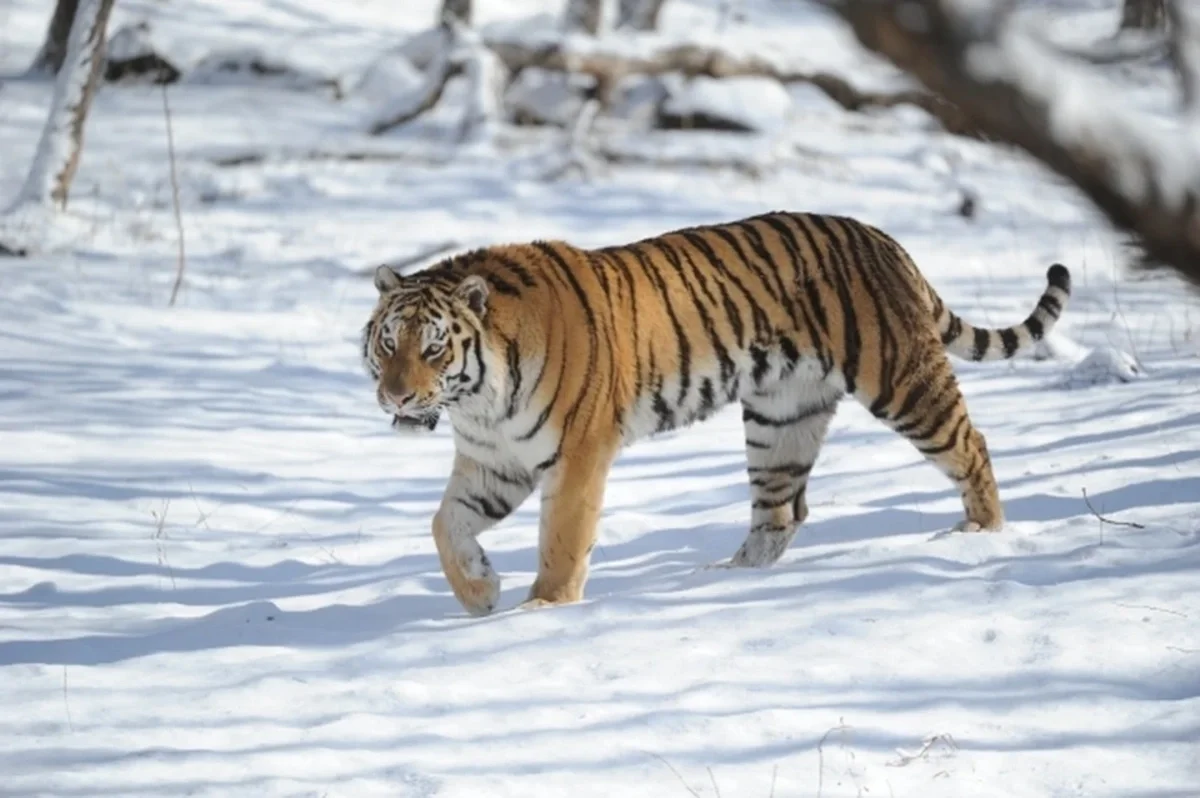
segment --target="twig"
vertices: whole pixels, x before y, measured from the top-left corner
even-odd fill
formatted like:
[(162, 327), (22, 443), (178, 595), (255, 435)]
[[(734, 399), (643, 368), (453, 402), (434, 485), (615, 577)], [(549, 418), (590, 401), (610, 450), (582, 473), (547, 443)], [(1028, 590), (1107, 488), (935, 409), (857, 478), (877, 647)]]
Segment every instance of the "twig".
[(1085, 503), (1094, 516), (1098, 518), (1102, 523), (1138, 529), (1145, 529), (1145, 525), (1135, 522), (1115, 521), (1100, 514), (1091, 503), (1086, 492), (1086, 488), (1082, 488), (1082, 495)]
[(902, 750), (898, 749), (899, 758), (884, 764), (890, 767), (903, 767), (918, 759), (924, 759), (935, 744), (941, 742), (947, 745), (952, 749), (957, 749), (957, 745), (950, 734), (936, 734), (924, 739), (922, 747), (914, 754), (905, 754)]
[(167, 95), (167, 87), (164, 83), (161, 87), (163, 108), (166, 126), (174, 214), (178, 237), (178, 259), (177, 270), (169, 301), (168, 306), (174, 306), (183, 279), (186, 262), (184, 232), (181, 215), (179, 195), (179, 186), (176, 169), (176, 160), (173, 139), (173, 132), (171, 115)]
[(75, 731), (69, 705), (68, 692), (67, 667), (64, 663), (63, 670), (63, 677), (62, 688), (65, 711), (69, 729), (73, 732)]
[(773, 768), (772, 776), (771, 787), (769, 798), (775, 798), (775, 794), (776, 782), (778, 770), (778, 763)]
[(821, 798), (823, 791), (823, 747), (829, 736), (836, 731), (844, 731), (851, 728), (839, 720), (839, 724), (827, 730), (820, 739), (817, 746), (818, 758), (818, 788), (816, 798)]
[(1156, 612), (1173, 615), (1187, 619), (1189, 616), (1185, 613), (1175, 610), (1148, 605), (1129, 604), (1117, 601), (1116, 606), (1132, 609), (1137, 609)]
[(166, 568), (171, 582), (172, 590), (176, 589), (175, 578), (173, 574), (173, 570), (166, 555), (165, 548), (162, 541), (165, 540), (165, 521), (169, 507), (170, 501), (168, 498), (164, 503), (163, 511), (161, 517), (152, 509), (151, 514), (156, 520), (156, 528), (153, 538), (156, 543), (156, 547), (159, 565)]
[(668, 761), (657, 753), (646, 751), (647, 754), (659, 760), (671, 771), (686, 790), (695, 798), (701, 798), (700, 794), (686, 782), (682, 776), (674, 766)]
[(721, 798), (721, 793), (716, 781), (715, 776), (713, 772), (711, 767), (707, 766), (706, 765), (706, 769), (710, 778), (714, 791), (716, 798)]

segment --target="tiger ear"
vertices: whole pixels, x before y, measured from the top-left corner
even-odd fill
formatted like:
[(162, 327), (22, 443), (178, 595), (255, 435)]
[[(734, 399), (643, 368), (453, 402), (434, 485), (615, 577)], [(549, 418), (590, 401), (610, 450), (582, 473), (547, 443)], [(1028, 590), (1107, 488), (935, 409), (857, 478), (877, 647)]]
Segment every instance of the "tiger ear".
[(465, 301), (468, 307), (477, 315), (482, 317), (486, 309), (486, 301), (490, 290), (485, 280), (477, 275), (468, 275), (459, 285), (456, 290), (456, 294)]
[(399, 287), (401, 283), (401, 277), (390, 267), (386, 265), (379, 265), (375, 271), (374, 276), (374, 284), (376, 288), (381, 294), (395, 289)]

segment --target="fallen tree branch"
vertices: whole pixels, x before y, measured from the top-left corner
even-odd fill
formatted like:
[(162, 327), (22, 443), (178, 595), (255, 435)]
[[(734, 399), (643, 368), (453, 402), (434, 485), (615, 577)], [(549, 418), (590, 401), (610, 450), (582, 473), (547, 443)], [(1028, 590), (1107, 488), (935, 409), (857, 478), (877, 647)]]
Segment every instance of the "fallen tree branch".
[[(1058, 53), (1017, 29), (1011, 19), (977, 4), (960, 7), (942, 0), (914, 0), (902, 4), (877, 0), (817, 0), (847, 20), (859, 41), (920, 81), (929, 90), (951, 102), (988, 136), (1016, 145), (1077, 186), (1117, 228), (1133, 233), (1143, 256), (1135, 265), (1146, 269), (1167, 265), (1200, 287), (1200, 160), (1186, 129), (1165, 133), (1140, 119), (1136, 109), (1116, 107), (1104, 84), (1087, 86), (1089, 68)], [(1094, 103), (1079, 102), (1088, 92), (1095, 92)]]
[(440, 100), (448, 82), (461, 71), (461, 65), (455, 64), (450, 56), (454, 43), (454, 29), (452, 24), (448, 22), (439, 27), (442, 39), (441, 46), (435, 49), (434, 61), (427, 66), (425, 82), (412, 93), (404, 96), (383, 111), (369, 126), (370, 135), (380, 135), (412, 120), (432, 109)]
[(703, 76), (720, 79), (739, 77), (767, 77), (787, 84), (802, 83), (814, 85), (847, 110), (858, 111), (870, 108), (886, 108), (907, 104), (921, 108), (937, 119), (949, 133), (978, 137), (979, 131), (967, 116), (938, 95), (918, 90), (887, 92), (860, 91), (847, 80), (826, 72), (789, 69), (761, 56), (736, 54), (719, 48), (688, 43), (667, 44), (656, 49), (640, 47), (640, 40), (655, 41), (657, 37), (625, 33), (621, 37), (593, 38), (569, 36), (547, 41), (533, 42), (493, 39), (486, 42), (513, 74), (530, 67), (590, 75), (597, 80), (597, 97), (605, 107), (610, 103), (612, 89), (625, 76), (676, 73), (689, 77)]
[(1085, 504), (1092, 513), (1102, 524), (1104, 523), (1116, 526), (1121, 526), (1140, 530), (1146, 527), (1142, 524), (1131, 522), (1115, 521), (1100, 514), (1095, 508), (1087, 495), (1086, 488), (1083, 488), (1082, 494)]
[(230, 168), (265, 164), (303, 161), (386, 162), (401, 162), (434, 167), (445, 166), (453, 159), (449, 154), (433, 155), (427, 153), (392, 150), (353, 149), (337, 150), (279, 148), (271, 150), (244, 150), (208, 155), (208, 162), (217, 167)]
[[(448, 240), (423, 249), (412, 255), (397, 259), (386, 260), (384, 264), (401, 274), (418, 270), (414, 267), (422, 265), (428, 260), (452, 250), (462, 248), (458, 241)], [(355, 271), (355, 276), (368, 277), (374, 276), (379, 264), (375, 264)]]

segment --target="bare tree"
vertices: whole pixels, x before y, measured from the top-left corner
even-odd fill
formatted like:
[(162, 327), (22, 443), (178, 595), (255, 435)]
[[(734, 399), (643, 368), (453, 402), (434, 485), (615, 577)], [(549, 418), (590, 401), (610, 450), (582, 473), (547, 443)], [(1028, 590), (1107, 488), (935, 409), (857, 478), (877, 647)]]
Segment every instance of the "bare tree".
[(27, 209), (55, 206), (61, 209), (66, 207), (72, 182), (78, 166), (83, 145), (85, 123), (104, 62), (105, 29), (115, 0), (83, 0), (72, 24), (63, 68), (59, 71), (46, 121), (26, 181), (4, 216), (15, 217)]
[(1120, 25), (1121, 30), (1133, 29), (1150, 31), (1165, 29), (1167, 22), (1167, 13), (1164, 0), (1124, 0)]
[(631, 28), (635, 30), (648, 31), (657, 29), (659, 15), (666, 0), (620, 0), (618, 7), (617, 21), (616, 26), (620, 28)]
[(584, 32), (594, 36), (599, 34), (604, 28), (606, 7), (610, 0), (567, 0), (563, 15), (563, 27), (568, 31), (575, 31)]
[(453, 20), (468, 26), (472, 23), (473, 9), (473, 0), (443, 0), (438, 20), (443, 24), (450, 24)]
[(57, 0), (43, 43), (30, 68), (31, 73), (40, 73), (57, 74), (61, 68), (67, 53), (68, 39), (80, 0)]
[[(881, 54), (959, 109), (989, 137), (1016, 145), (1076, 185), (1117, 228), (1132, 233), (1144, 256), (1136, 265), (1143, 267), (1168, 266), (1200, 287), (1200, 159), (1191, 143), (1199, 112), (1192, 101), (1186, 99), (1175, 131), (1163, 131), (1111, 96), (1099, 97), (1106, 85), (1093, 66), (1054, 49), (1043, 38), (1021, 28), (1008, 13), (977, 4), (958, 4), (944, 0), (912, 0), (900, 4), (889, 0), (820, 0), (848, 21), (861, 44)], [(1200, 63), (1194, 13), (1181, 2), (1172, 4), (1171, 48), (1185, 78), (1184, 98), (1193, 98)], [(1079, 104), (1079, 91), (1096, 91), (1095, 103)], [(985, 50), (987, 60), (976, 57)]]

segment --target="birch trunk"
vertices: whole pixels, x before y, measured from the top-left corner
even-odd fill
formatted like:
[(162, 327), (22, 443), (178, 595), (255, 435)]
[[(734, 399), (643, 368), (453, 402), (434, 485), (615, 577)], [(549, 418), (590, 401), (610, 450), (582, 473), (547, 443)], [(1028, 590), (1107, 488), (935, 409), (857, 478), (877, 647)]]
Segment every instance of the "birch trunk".
[(115, 0), (82, 0), (72, 25), (62, 69), (58, 73), (49, 111), (28, 175), (10, 211), (27, 204), (49, 205), (54, 204), (61, 210), (66, 207), (72, 182), (78, 166), (83, 145), (85, 123), (104, 63), (105, 28)]

